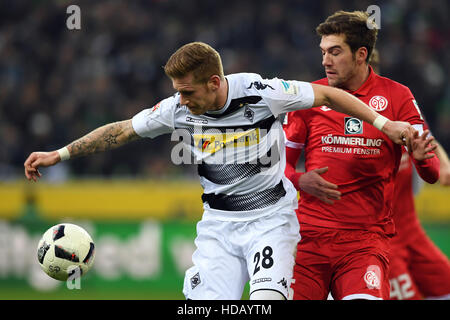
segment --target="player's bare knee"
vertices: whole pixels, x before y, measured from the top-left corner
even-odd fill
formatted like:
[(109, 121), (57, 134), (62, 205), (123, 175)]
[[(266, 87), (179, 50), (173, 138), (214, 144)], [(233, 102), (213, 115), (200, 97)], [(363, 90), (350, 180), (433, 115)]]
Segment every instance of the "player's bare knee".
[(252, 292), (250, 296), (250, 300), (286, 300), (286, 298), (280, 292), (272, 290), (259, 290)]

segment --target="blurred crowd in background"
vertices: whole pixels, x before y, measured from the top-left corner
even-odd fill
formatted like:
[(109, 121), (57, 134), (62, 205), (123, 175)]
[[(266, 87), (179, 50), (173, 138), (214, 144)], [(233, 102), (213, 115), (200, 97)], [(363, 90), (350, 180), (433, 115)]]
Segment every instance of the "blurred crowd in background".
[[(0, 1), (0, 180), (23, 179), (23, 163), (30, 152), (55, 150), (105, 123), (128, 119), (141, 110), (153, 106), (162, 99), (174, 93), (170, 80), (164, 74), (163, 67), (170, 55), (180, 46), (190, 41), (204, 41), (216, 48), (222, 56), (225, 73), (244, 72), (255, 72), (267, 77), (312, 81), (324, 77), (319, 46), (319, 38), (315, 33), (315, 27), (336, 10), (367, 10), (369, 5), (378, 5), (381, 10), (381, 25), (377, 45), (380, 55), (380, 73), (408, 86), (415, 96), (435, 136), (449, 153), (450, 149), (450, 28), (447, 20), (450, 15), (450, 1), (444, 0), (340, 1), (281, 0), (268, 1), (216, 0), (88, 1), (16, 1)], [(75, 159), (57, 166), (47, 175), (47, 179), (62, 180), (73, 177), (131, 177), (148, 178), (193, 176), (195, 170), (186, 166), (176, 166), (171, 163), (170, 154), (173, 143), (168, 135), (153, 140), (147, 139), (135, 142), (120, 149), (86, 158)], [(81, 30), (68, 30), (66, 7), (75, 3), (81, 8)]]

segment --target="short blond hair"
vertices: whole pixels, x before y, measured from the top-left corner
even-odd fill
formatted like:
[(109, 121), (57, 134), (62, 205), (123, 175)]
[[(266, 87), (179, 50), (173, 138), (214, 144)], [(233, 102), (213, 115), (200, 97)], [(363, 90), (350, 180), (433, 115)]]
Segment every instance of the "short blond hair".
[(195, 82), (207, 82), (212, 75), (217, 75), (222, 79), (224, 79), (223, 67), (220, 55), (216, 50), (206, 43), (200, 42), (193, 42), (184, 45), (171, 55), (164, 67), (164, 70), (167, 76), (173, 79), (181, 78), (190, 73), (193, 74)]

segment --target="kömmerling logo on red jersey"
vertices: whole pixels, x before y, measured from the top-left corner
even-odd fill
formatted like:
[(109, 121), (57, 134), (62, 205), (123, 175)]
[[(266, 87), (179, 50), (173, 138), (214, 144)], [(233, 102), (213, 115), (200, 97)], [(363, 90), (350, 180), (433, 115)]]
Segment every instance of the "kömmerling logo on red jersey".
[(388, 105), (388, 101), (385, 97), (381, 96), (373, 96), (370, 100), (368, 104), (368, 105), (376, 111), (378, 112), (382, 111), (386, 109)]

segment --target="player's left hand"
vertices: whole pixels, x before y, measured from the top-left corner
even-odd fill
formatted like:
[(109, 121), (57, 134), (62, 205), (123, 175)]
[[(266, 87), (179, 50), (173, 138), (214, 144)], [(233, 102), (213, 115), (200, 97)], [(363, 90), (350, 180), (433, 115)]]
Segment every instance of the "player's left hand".
[(414, 159), (420, 161), (424, 160), (429, 159), (435, 156), (435, 155), (432, 151), (436, 150), (437, 146), (436, 144), (430, 144), (434, 140), (433, 136), (429, 135), (430, 131), (426, 130), (420, 136), (416, 130), (413, 134), (410, 142), (411, 148), (408, 148), (409, 153), (413, 156)]

